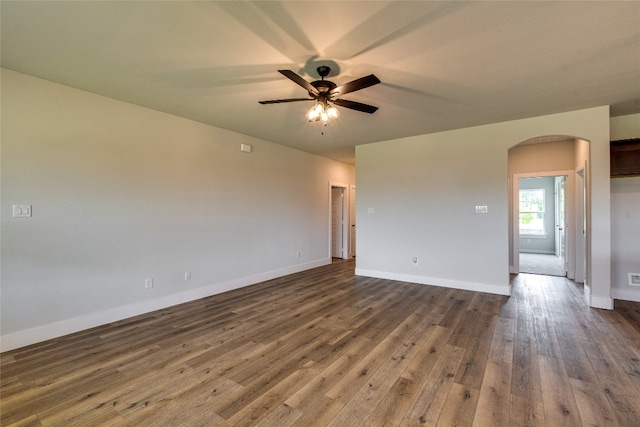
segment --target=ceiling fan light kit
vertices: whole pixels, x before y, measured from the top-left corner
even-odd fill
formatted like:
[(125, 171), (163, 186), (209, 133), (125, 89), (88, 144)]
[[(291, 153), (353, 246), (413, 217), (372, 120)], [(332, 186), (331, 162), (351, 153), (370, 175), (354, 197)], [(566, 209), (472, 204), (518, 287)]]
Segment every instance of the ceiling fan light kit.
[(335, 83), (324, 79), (330, 74), (331, 70), (329, 66), (320, 66), (316, 69), (321, 79), (311, 82), (307, 81), (296, 73), (290, 70), (277, 70), (282, 74), (306, 90), (311, 98), (295, 98), (263, 101), (259, 101), (260, 104), (267, 104), (282, 103), (304, 101), (315, 101), (314, 105), (307, 113), (307, 118), (310, 122), (314, 122), (322, 120), (325, 124), (329, 119), (336, 119), (339, 115), (339, 111), (333, 104), (343, 107), (370, 114), (374, 113), (379, 108), (374, 106), (352, 101), (336, 98), (335, 97), (366, 88), (380, 83), (380, 80), (373, 74), (354, 80), (338, 87)]
[(325, 103), (318, 101), (317, 100), (315, 104), (307, 113), (307, 117), (309, 122), (314, 122), (320, 120), (326, 123), (330, 119), (336, 119), (339, 115), (339, 111), (332, 105), (327, 102)]

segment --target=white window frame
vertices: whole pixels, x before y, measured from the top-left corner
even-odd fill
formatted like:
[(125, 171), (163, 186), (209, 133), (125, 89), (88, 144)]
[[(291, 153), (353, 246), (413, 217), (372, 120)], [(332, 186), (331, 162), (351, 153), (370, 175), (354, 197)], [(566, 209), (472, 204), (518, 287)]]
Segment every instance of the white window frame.
[[(521, 189), (519, 191), (519, 196), (518, 201), (519, 205), (518, 218), (518, 227), (520, 236), (525, 236), (529, 238), (544, 238), (547, 236), (544, 224), (545, 224), (546, 207), (546, 193), (544, 188)], [(523, 208), (522, 193), (524, 192), (542, 192), (542, 210)], [(522, 214), (540, 215), (541, 217), (540, 221), (543, 226), (539, 229), (533, 229), (523, 230), (520, 220)]]

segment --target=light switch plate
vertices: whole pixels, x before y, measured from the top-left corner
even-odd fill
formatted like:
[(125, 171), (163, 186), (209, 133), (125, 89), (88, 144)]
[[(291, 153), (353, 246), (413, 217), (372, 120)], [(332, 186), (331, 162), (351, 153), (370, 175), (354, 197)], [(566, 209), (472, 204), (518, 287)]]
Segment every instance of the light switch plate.
[(32, 216), (31, 211), (32, 213), (32, 209), (31, 205), (13, 205), (13, 216), (14, 218), (23, 217), (23, 218), (30, 217)]
[(475, 209), (476, 213), (487, 213), (488, 211), (488, 206), (476, 206)]

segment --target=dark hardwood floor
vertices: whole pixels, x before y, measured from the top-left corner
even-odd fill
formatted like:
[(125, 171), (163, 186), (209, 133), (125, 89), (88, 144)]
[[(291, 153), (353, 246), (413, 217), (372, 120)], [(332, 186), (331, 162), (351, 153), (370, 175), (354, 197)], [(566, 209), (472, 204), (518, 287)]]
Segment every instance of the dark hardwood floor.
[(640, 427), (640, 303), (617, 302), (615, 311), (589, 309), (585, 304), (581, 287), (563, 278), (521, 274), (513, 279), (513, 297), (508, 297), (354, 276), (354, 262), (345, 261), (192, 302), (1, 354), (0, 424), (26, 426), (305, 426), (561, 426), (565, 425)]

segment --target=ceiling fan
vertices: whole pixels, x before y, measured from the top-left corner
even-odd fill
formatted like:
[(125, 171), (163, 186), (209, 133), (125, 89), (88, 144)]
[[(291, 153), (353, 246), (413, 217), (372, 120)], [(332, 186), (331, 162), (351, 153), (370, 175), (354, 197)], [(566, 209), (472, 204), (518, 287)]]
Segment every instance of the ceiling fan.
[(371, 114), (379, 108), (374, 106), (353, 101), (337, 98), (336, 97), (381, 83), (381, 81), (373, 74), (357, 79), (337, 87), (335, 83), (325, 79), (331, 71), (330, 67), (326, 66), (318, 66), (317, 71), (321, 78), (320, 80), (309, 82), (296, 73), (290, 70), (277, 70), (282, 74), (306, 90), (311, 98), (297, 98), (259, 101), (260, 104), (271, 104), (304, 101), (317, 101), (307, 115), (309, 121), (316, 121), (321, 120), (325, 121), (329, 118), (334, 118), (338, 116), (337, 110), (330, 103), (343, 107)]

